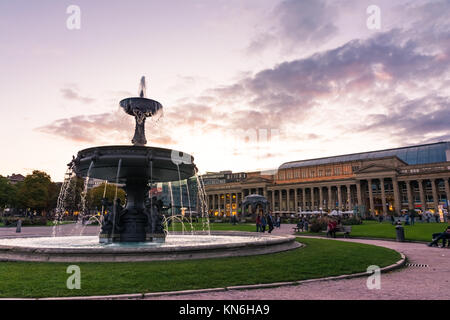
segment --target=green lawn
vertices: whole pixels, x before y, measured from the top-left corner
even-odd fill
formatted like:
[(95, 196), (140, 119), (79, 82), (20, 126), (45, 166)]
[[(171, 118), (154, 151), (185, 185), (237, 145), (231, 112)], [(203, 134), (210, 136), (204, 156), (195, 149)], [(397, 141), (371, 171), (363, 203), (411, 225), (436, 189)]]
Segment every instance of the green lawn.
[[(387, 222), (380, 223), (375, 221), (364, 221), (362, 225), (353, 225), (352, 228), (351, 237), (366, 237), (373, 238), (396, 239), (396, 232), (395, 228), (391, 223)], [(432, 233), (443, 232), (448, 224), (444, 223), (417, 223), (416, 221), (415, 225), (404, 226), (405, 238), (407, 240), (430, 242)], [(303, 234), (319, 235), (316, 233), (300, 233)]]
[(400, 255), (395, 251), (385, 248), (361, 244), (319, 239), (298, 239), (307, 247), (285, 252), (258, 256), (195, 260), (128, 263), (78, 263), (81, 269), (81, 290), (66, 289), (68, 263), (0, 262), (0, 297), (31, 297), (122, 294), (220, 287), (235, 285), (267, 283), (308, 279), (366, 271), (367, 266), (375, 264), (381, 267), (392, 264), (400, 259)]

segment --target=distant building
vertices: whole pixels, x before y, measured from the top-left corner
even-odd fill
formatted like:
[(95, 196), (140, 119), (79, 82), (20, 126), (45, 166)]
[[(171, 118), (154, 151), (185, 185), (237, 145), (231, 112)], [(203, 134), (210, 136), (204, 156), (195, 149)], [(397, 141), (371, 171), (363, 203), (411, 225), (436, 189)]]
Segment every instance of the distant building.
[(20, 182), (23, 182), (25, 178), (23, 175), (19, 174), (13, 174), (15, 173), (11, 174), (13, 175), (7, 176), (7, 178), (11, 184), (16, 184)]
[(282, 164), (275, 173), (269, 175), (259, 172), (238, 173), (237, 179), (227, 179), (235, 174), (205, 174), (203, 178), (208, 199), (209, 210), (211, 214), (230, 215), (240, 212), (243, 198), (254, 193), (266, 196), (270, 203), (271, 211), (286, 214), (302, 211), (337, 210), (348, 211), (357, 209), (361, 212), (386, 215), (389, 211), (398, 213), (409, 210), (437, 212), (441, 210), (448, 210), (450, 197), (450, 142), (436, 143), (322, 158), (289, 162)]
[(105, 183), (105, 180), (98, 179), (94, 178), (89, 178), (87, 184), (87, 189), (89, 190), (93, 188), (97, 187)]

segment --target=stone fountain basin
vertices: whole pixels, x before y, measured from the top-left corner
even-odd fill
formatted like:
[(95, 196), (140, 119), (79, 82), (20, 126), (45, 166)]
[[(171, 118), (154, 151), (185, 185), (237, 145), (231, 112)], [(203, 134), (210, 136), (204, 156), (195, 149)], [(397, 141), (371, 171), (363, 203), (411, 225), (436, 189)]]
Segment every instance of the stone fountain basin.
[(151, 180), (154, 182), (162, 182), (183, 180), (193, 176), (195, 174), (196, 168), (191, 155), (176, 150), (152, 147), (138, 146), (101, 146), (85, 149), (79, 152), (75, 161), (74, 171), (79, 176), (86, 177), (92, 160), (94, 162), (89, 175), (90, 177), (105, 180), (109, 182), (116, 182), (116, 178), (119, 160), (122, 159), (119, 177), (119, 183), (126, 183), (127, 179), (134, 178), (146, 180)]
[[(0, 239), (0, 261), (25, 261), (48, 262), (123, 262), (158, 261), (216, 258), (238, 256), (247, 256), (274, 253), (298, 248), (303, 246), (295, 240), (295, 236), (289, 235), (272, 235), (266, 234), (256, 235), (250, 232), (222, 231), (224, 232), (215, 232), (210, 235), (190, 235), (172, 234), (167, 237), (166, 242), (161, 244), (150, 243), (99, 245), (97, 236), (90, 237), (86, 236), (74, 237), (54, 237)], [(77, 247), (77, 243), (82, 244)]]

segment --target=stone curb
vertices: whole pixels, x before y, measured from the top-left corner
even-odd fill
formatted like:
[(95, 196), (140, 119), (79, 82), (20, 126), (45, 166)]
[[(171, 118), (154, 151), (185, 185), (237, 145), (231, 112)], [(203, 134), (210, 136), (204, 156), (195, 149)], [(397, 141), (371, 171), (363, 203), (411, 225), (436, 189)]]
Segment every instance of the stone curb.
[[(294, 234), (296, 237), (301, 238), (315, 238), (333, 240), (349, 239), (362, 240), (374, 240), (378, 241), (395, 242), (397, 243), (396, 239), (384, 238), (361, 237), (357, 237), (351, 236), (347, 238), (342, 237), (336, 238), (329, 238), (325, 236), (313, 235), (298, 235)], [(403, 243), (411, 243), (428, 244), (429, 242), (424, 241), (412, 240), (404, 240)]]

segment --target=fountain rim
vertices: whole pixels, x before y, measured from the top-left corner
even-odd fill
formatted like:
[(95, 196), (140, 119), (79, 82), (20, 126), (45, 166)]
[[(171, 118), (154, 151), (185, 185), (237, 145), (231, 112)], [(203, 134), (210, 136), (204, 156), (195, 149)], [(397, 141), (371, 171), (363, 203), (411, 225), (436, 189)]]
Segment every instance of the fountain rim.
[[(248, 241), (201, 245), (201, 246), (196, 245), (163, 247), (114, 247), (92, 248), (48, 248), (26, 247), (7, 245), (1, 245), (1, 238), (0, 241), (0, 261), (4, 261), (67, 262), (71, 261), (82, 262), (120, 262), (143, 261), (180, 260), (230, 257), (235, 256), (247, 256), (280, 252), (295, 249), (301, 247), (301, 244), (295, 241), (296, 237), (292, 235), (256, 235), (252, 232), (220, 231), (216, 232), (211, 232), (211, 236), (227, 236), (231, 237), (236, 236), (249, 237)], [(251, 241), (255, 236), (264, 240)]]

